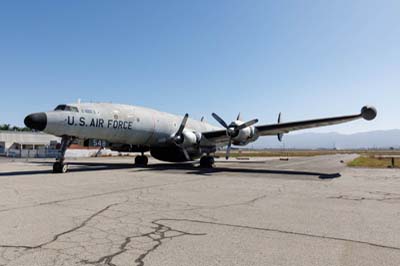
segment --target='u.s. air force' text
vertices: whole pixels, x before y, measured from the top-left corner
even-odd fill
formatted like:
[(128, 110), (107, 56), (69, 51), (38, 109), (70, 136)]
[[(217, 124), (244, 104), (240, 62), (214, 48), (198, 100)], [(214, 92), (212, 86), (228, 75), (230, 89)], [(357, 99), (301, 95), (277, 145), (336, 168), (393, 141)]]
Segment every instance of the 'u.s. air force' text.
[(84, 117), (75, 118), (74, 116), (69, 116), (68, 115), (67, 120), (68, 125), (72, 125), (86, 127), (107, 128), (122, 129), (131, 130), (132, 128), (133, 122), (129, 121), (120, 120), (116, 120), (110, 119), (105, 121), (104, 119), (100, 118), (95, 118), (87, 119), (91, 121), (86, 121), (86, 118)]

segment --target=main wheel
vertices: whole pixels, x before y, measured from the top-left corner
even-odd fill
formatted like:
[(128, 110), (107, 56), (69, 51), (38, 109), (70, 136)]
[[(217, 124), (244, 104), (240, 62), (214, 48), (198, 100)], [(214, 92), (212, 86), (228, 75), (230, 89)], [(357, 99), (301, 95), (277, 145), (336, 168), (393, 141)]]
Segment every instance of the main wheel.
[(210, 166), (211, 168), (213, 166), (215, 162), (214, 157), (210, 156), (208, 156), (208, 159), (207, 159)]
[(66, 173), (68, 170), (68, 165), (63, 163), (57, 162), (56, 161), (53, 165), (53, 173)]
[(148, 157), (146, 156), (142, 156), (143, 158), (143, 165), (146, 166), (148, 165)]
[(148, 162), (148, 160), (147, 156), (136, 156), (135, 159), (135, 165), (140, 166), (147, 166)]
[(200, 167), (205, 168), (212, 168), (214, 164), (214, 157), (210, 156), (203, 156), (202, 158), (201, 156), (200, 163)]

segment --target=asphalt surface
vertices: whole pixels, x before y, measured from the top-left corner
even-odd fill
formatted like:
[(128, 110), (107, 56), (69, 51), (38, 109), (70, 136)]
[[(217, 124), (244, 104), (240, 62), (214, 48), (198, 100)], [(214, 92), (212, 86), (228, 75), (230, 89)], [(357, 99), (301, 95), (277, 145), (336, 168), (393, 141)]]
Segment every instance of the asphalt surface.
[(110, 158), (70, 160), (70, 172), (66, 174), (51, 174), (49, 160), (20, 160), (0, 159), (0, 265), (226, 265), (400, 265), (400, 170), (392, 169), (373, 170), (348, 168), (339, 161), (352, 159), (353, 155), (337, 155), (305, 158), (292, 158), (288, 161), (281, 161), (277, 158), (244, 160), (218, 161), (215, 169), (205, 170), (191, 164), (169, 164), (151, 160), (148, 168), (134, 168), (131, 163), (134, 158)]

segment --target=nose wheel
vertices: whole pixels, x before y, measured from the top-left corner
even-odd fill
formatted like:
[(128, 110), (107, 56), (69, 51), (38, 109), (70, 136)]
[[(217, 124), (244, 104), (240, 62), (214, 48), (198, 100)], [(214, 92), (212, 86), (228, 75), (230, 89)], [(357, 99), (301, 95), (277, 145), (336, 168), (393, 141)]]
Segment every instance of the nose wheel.
[(201, 157), (200, 162), (200, 167), (203, 168), (212, 168), (214, 165), (215, 161), (213, 156), (208, 156), (210, 155)]
[(68, 170), (68, 164), (63, 163), (59, 162), (55, 162), (53, 165), (53, 173), (66, 173)]
[(61, 148), (59, 152), (58, 156), (55, 163), (53, 165), (53, 173), (66, 173), (68, 170), (68, 164), (66, 164), (64, 163), (65, 159), (65, 153), (67, 149), (72, 143), (74, 139), (74, 138), (66, 136), (63, 136), (61, 142)]
[(136, 156), (135, 159), (135, 165), (138, 166), (147, 166), (148, 164), (148, 157), (144, 155), (138, 155), (140, 156)]

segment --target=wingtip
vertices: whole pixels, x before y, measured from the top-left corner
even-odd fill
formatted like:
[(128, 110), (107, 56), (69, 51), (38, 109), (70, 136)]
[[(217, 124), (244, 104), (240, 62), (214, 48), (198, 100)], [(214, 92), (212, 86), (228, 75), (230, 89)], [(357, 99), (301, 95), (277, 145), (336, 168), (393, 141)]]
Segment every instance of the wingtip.
[(362, 107), (361, 111), (361, 115), (364, 119), (369, 121), (375, 119), (375, 118), (377, 115), (377, 110), (374, 106), (370, 106), (366, 105), (367, 106)]

